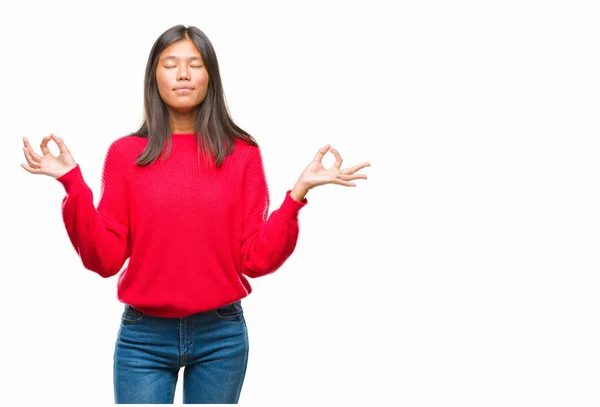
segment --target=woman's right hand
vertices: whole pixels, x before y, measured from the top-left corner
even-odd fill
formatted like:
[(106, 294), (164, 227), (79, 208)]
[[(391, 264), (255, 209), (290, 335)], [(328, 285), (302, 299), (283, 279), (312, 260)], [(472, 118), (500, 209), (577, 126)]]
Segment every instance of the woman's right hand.
[[(33, 174), (43, 174), (54, 178), (58, 178), (65, 174), (77, 166), (76, 162), (62, 139), (52, 134), (43, 138), (40, 145), (41, 151), (43, 155), (41, 156), (35, 152), (25, 137), (23, 138), (24, 146), (24, 154), (28, 164), (29, 165), (21, 164), (24, 169)], [(57, 157), (53, 156), (48, 147), (48, 141), (53, 140), (58, 146), (60, 152)]]

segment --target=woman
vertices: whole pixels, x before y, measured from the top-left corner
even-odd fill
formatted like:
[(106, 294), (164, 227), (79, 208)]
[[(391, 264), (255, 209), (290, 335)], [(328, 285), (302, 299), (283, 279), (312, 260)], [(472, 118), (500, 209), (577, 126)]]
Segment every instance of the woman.
[[(128, 258), (130, 262), (118, 278), (118, 298), (125, 306), (114, 352), (114, 390), (116, 403), (173, 403), (179, 369), (184, 366), (183, 403), (237, 403), (246, 371), (248, 352), (248, 336), (240, 300), (252, 292), (248, 279), (275, 272), (293, 252), (298, 238), (298, 212), (307, 203), (306, 194), (311, 188), (326, 184), (354, 186), (353, 180), (368, 178), (357, 172), (369, 163), (341, 170), (342, 158), (329, 144), (320, 149), (285, 196), (280, 207), (268, 217), (269, 195), (260, 151), (255, 139), (232, 122), (226, 107), (216, 54), (207, 36), (197, 27), (178, 25), (164, 32), (155, 42), (147, 63), (144, 92), (145, 120), (138, 131), (115, 140), (108, 149), (103, 167), (101, 197), (98, 208), (94, 208), (92, 192), (84, 180), (80, 168), (62, 139), (52, 134), (42, 139), (40, 156), (24, 137), (25, 171), (56, 178), (65, 188), (62, 213), (68, 236), (86, 268), (106, 278), (117, 274)], [(321, 166), (322, 158), (330, 150), (337, 159), (330, 170)], [(48, 147), (50, 139), (57, 144), (61, 154), (53, 156)]]

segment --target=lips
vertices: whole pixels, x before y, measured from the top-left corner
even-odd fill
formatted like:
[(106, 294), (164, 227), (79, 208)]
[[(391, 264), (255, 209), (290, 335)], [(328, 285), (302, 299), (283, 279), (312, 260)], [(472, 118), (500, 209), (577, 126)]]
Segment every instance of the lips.
[(173, 90), (193, 90), (193, 87), (189, 86), (180, 86), (178, 87), (177, 87)]

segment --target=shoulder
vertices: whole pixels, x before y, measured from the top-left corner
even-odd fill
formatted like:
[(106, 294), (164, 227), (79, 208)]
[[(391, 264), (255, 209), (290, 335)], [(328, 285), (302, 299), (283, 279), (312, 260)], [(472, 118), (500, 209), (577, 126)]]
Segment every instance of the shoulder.
[(143, 145), (147, 144), (147, 139), (139, 137), (132, 135), (126, 135), (118, 138), (112, 141), (109, 145), (108, 150), (119, 151), (126, 151), (137, 147)]
[(124, 165), (130, 163), (134, 163), (136, 159), (143, 150), (147, 142), (146, 139), (130, 135), (125, 135), (118, 138), (109, 143), (106, 152), (106, 161), (119, 162)]
[(242, 150), (246, 151), (255, 150), (259, 150), (259, 147), (252, 144), (251, 143), (241, 139), (237, 138), (234, 139), (235, 143), (235, 149), (239, 148)]
[(146, 146), (148, 142), (147, 138), (139, 137), (131, 134), (129, 135), (122, 136), (114, 140), (110, 143), (108, 147), (108, 151), (111, 152), (123, 154), (134, 154), (137, 156), (143, 151)]
[(236, 161), (240, 164), (240, 169), (245, 175), (245, 177), (252, 179), (259, 179), (264, 178), (264, 173), (265, 171), (262, 153), (260, 147), (241, 140), (236, 140), (236, 150), (233, 154), (237, 156)]
[(241, 158), (244, 162), (254, 161), (258, 160), (262, 162), (261, 151), (260, 147), (256, 146), (245, 141), (240, 139), (235, 138), (235, 149), (234, 154)]

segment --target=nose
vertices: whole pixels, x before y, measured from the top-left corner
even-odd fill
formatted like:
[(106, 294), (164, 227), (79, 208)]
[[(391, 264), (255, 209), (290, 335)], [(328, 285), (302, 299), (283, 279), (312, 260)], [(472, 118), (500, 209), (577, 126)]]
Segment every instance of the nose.
[(190, 80), (190, 71), (189, 67), (184, 64), (181, 64), (177, 69), (177, 80)]

